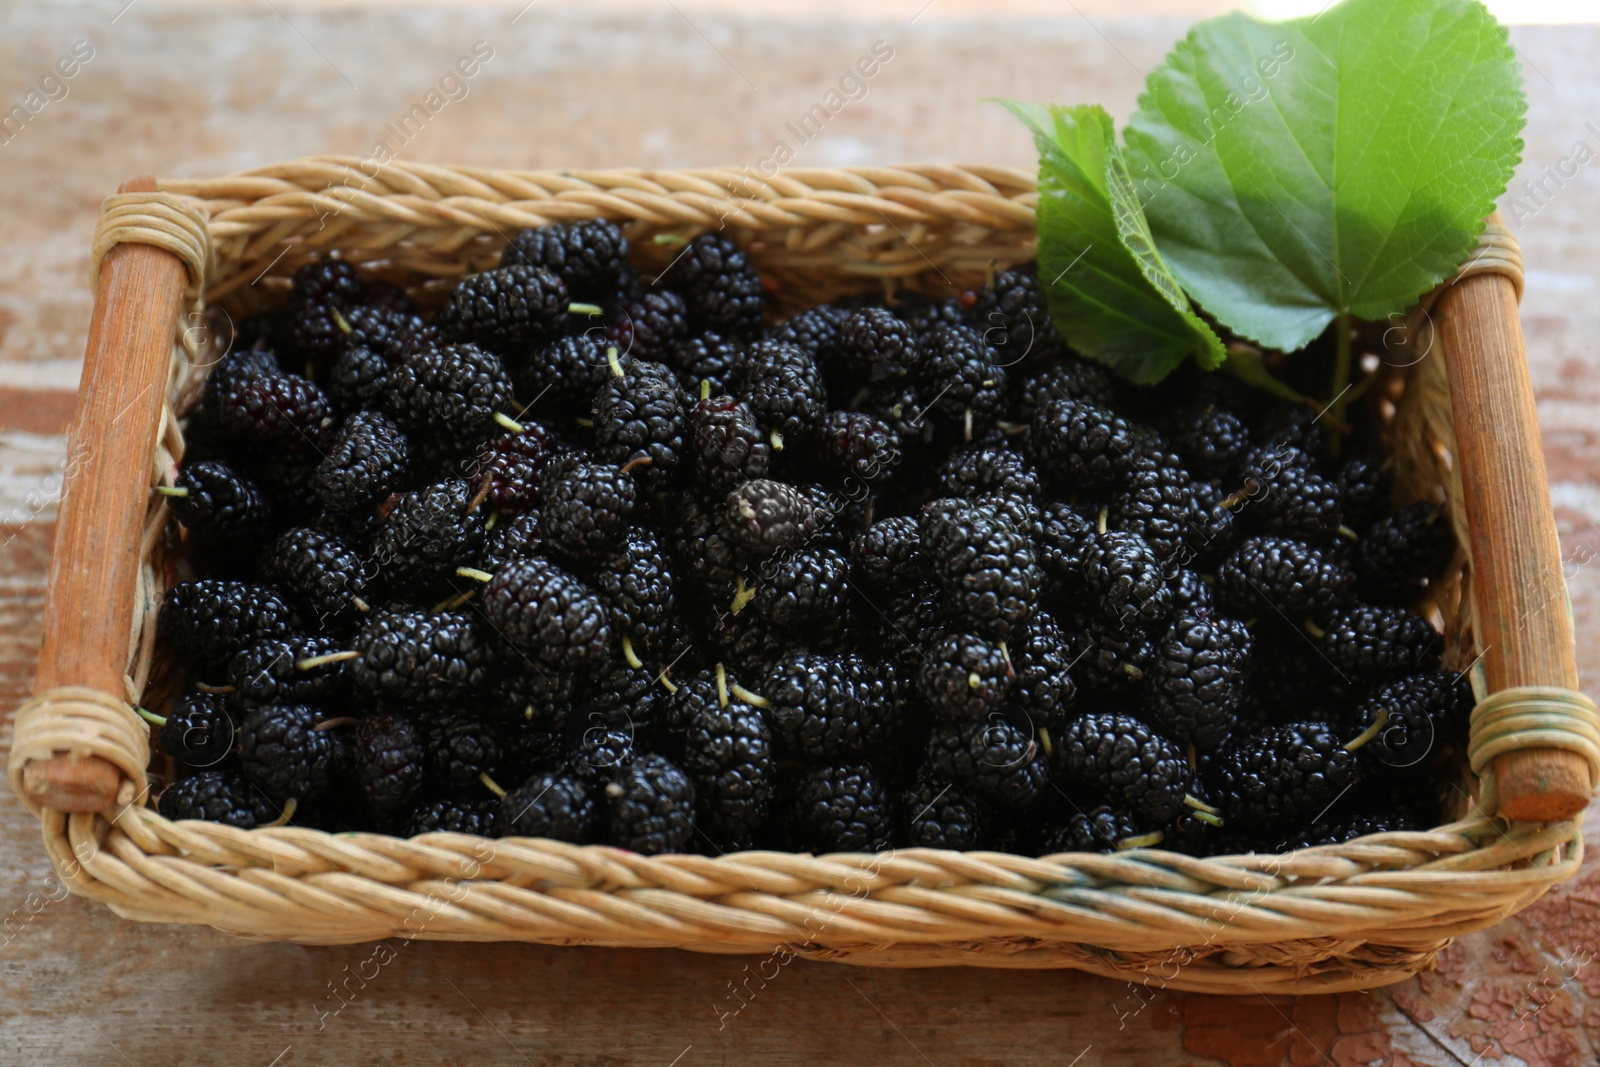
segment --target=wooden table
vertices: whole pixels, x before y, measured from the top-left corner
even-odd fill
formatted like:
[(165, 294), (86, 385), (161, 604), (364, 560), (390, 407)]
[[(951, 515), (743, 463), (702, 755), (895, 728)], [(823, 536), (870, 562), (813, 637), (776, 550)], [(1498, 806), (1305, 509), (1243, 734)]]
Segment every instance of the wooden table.
[[(210, 175), (320, 151), (362, 155), (479, 40), (494, 50), (479, 77), (399, 150), (405, 158), (513, 167), (759, 163), (783, 139), (803, 165), (937, 159), (1028, 163), (1032, 147), (1021, 129), (983, 96), (1102, 102), (1125, 117), (1146, 72), (1211, 0), (1062, 4), (1028, 0), (832, 4), (820, 15), (791, 0), (756, 15), (730, 0), (620, 0), (563, 8), (520, 0), (492, 7), (239, 5), (208, 9), (113, 0), (72, 10), (11, 6), (0, 19), (0, 102), (9, 110), (80, 40), (93, 54), (26, 126), (0, 144), (0, 212), (7, 236), (0, 271), (0, 706), (8, 715), (30, 688), (63, 444), (88, 323), (87, 256), (98, 201), (131, 174)], [(44, 860), (35, 823), (8, 792), (0, 794), (0, 1061), (33, 1064), (553, 1063), (557, 1064), (892, 1063), (1191, 1064), (1591, 1064), (1600, 1060), (1600, 862), (1513, 921), (1451, 947), (1437, 971), (1375, 994), (1273, 999), (1156, 994), (1067, 972), (879, 971), (793, 962), (740, 1003), (746, 960), (684, 953), (411, 943), (367, 982), (353, 976), (372, 948), (249, 945), (206, 930), (133, 925), (63, 893)], [(1600, 662), (1600, 399), (1600, 257), (1593, 250), (1600, 186), (1593, 162), (1504, 204), (1531, 266), (1524, 316), (1578, 627), (1580, 669), (1591, 680)], [(1600, 27), (1517, 28), (1531, 107), (1523, 178), (1539, 178), (1582, 142), (1600, 152)], [(786, 130), (880, 39), (895, 50), (866, 92), (803, 146)]]

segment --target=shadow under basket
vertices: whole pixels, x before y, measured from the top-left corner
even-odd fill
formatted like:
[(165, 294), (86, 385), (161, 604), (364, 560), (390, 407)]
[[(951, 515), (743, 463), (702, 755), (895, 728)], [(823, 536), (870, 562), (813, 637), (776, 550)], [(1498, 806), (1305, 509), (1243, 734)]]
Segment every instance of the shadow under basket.
[(1430, 587), (1451, 667), (1482, 667), (1457, 821), (1425, 832), (1386, 833), (1287, 854), (1196, 858), (1156, 849), (1040, 857), (911, 849), (868, 855), (744, 854), (655, 856), (535, 839), (431, 834), (414, 838), (168, 821), (149, 806), (150, 727), (130, 710), (158, 674), (154, 620), (171, 572), (163, 495), (183, 454), (182, 421), (215, 354), (214, 321), (280, 299), (296, 266), (330, 249), (432, 303), (460, 273), (493, 267), (508, 236), (520, 228), (603, 215), (620, 222), (641, 256), (671, 253), (651, 235), (724, 228), (746, 247), (786, 310), (883, 285), (946, 292), (1034, 254), (1033, 173), (997, 167), (924, 166), (791, 171), (765, 182), (738, 170), (521, 173), (389, 163), (370, 177), (357, 159), (315, 158), (208, 181), (132, 181), (103, 205), (94, 251), (96, 296), (52, 564), (35, 696), (19, 709), (8, 769), (13, 787), (42, 821), (44, 842), (65, 885), (133, 920), (206, 924), (247, 937), (330, 944), (398, 936), (770, 953), (779, 945), (800, 957), (885, 966), (1069, 967), (1156, 986), (1224, 993), (1333, 991), (1381, 986), (1426, 968), (1450, 939), (1514, 914), (1579, 866), (1581, 813), (1600, 773), (1600, 733), (1594, 705), (1579, 693), (1561, 563), (1516, 307), (1523, 280), (1515, 240), (1494, 218), (1464, 272), (1415, 308), (1385, 384), (1394, 410), (1385, 430), (1401, 500), (1446, 500), (1461, 547), (1448, 577)]

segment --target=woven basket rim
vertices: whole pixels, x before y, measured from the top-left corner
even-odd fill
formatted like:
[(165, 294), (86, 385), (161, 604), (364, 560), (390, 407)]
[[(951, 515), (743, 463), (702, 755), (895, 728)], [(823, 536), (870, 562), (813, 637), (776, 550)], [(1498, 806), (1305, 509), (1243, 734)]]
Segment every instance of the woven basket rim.
[[(1292, 853), (1195, 858), (1159, 849), (1038, 857), (907, 849), (869, 855), (746, 854), (642, 857), (606, 846), (574, 846), (548, 840), (432, 834), (410, 839), (283, 827), (242, 831), (212, 823), (168, 821), (145, 805), (146, 794), (129, 790), (106, 816), (43, 815), (46, 844), (69, 886), (133, 918), (200, 922), (261, 936), (320, 942), (363, 940), (405, 932), (404, 919), (447, 886), (456, 886), (414, 936), (467, 939), (520, 938), (566, 943), (671, 944), (707, 951), (762, 951), (787, 942), (800, 954), (872, 964), (892, 947), (916, 965), (1069, 966), (1148, 981), (1151, 962), (1191, 951), (1205, 976), (1167, 981), (1172, 987), (1239, 991), (1238, 975), (1254, 976), (1253, 988), (1356, 988), (1397, 980), (1426, 964), (1451, 935), (1498, 921), (1575, 871), (1582, 855), (1581, 818), (1537, 827), (1475, 816), (1426, 831), (1381, 834)], [(356, 157), (325, 156), (262, 167), (220, 179), (161, 181), (158, 192), (111, 199), (137, 213), (191, 269), (190, 312), (212, 299), (240, 300), (247, 278), (276, 252), (281, 268), (330, 247), (417, 277), (446, 278), (468, 268), (515, 228), (600, 215), (628, 222), (636, 233), (726, 228), (751, 245), (757, 265), (780, 281), (824, 276), (835, 282), (916, 286), (929, 274), (970, 276), (1031, 256), (1034, 174), (1017, 168), (923, 164), (892, 167), (794, 168), (768, 180), (736, 168), (525, 171), (387, 163), (371, 177)], [(178, 410), (195, 395), (201, 344), (179, 328), (157, 475), (167, 479), (183, 448)], [(167, 516), (158, 497), (146, 536), (146, 610), (159, 599), (160, 580), (149, 563)], [(128, 693), (136, 697), (151, 675), (149, 634), (136, 643)], [(827, 930), (802, 940), (806, 913), (827, 910)], [(1204, 915), (1220, 903), (1230, 909), (1223, 934)], [(1454, 624), (1470, 629), (1468, 597), (1462, 595)]]

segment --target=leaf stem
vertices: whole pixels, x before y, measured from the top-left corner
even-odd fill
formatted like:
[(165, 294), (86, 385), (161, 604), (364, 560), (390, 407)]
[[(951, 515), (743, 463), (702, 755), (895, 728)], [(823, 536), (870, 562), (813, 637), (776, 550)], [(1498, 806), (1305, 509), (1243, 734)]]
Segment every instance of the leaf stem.
[(1380, 735), (1387, 724), (1388, 708), (1380, 708), (1374, 722), (1359, 735), (1344, 746), (1346, 751), (1356, 751)]
[(311, 670), (330, 664), (356, 659), (362, 656), (361, 652), (353, 650), (344, 650), (301, 659), (295, 662), (295, 669), (304, 671)]
[(1331, 417), (1325, 427), (1326, 445), (1328, 455), (1331, 460), (1337, 460), (1340, 454), (1345, 410), (1350, 379), (1352, 354), (1350, 319), (1347, 312), (1340, 311), (1335, 322), (1336, 336), (1336, 356), (1334, 380), (1332, 384), (1333, 393), (1326, 413)]
[(1153, 847), (1160, 844), (1163, 840), (1164, 835), (1160, 830), (1130, 837), (1116, 841), (1114, 847), (1117, 852), (1140, 848)]
[(758, 694), (753, 692), (736, 683), (730, 682), (728, 687), (731, 694), (743, 702), (758, 708), (767, 708), (771, 706), (770, 700)]
[(287, 826), (295, 814), (297, 807), (297, 799), (291, 796), (285, 803), (277, 818), (270, 822), (258, 825), (265, 828), (280, 827)]

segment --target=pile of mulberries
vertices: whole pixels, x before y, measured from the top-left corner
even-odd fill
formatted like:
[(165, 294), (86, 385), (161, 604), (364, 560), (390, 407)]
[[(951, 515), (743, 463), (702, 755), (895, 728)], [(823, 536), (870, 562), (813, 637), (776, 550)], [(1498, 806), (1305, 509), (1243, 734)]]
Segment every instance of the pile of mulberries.
[[(1439, 816), (1434, 771), (1462, 747), (1472, 698), (1420, 604), (1456, 551), (1447, 515), (1435, 500), (1394, 507), (1380, 458), (1351, 452), (1374, 435), (1364, 409), (1334, 462), (1313, 413), (1224, 375), (1184, 369), (1159, 386), (1133, 387), (1070, 352), (1057, 335), (1031, 263), (998, 273), (985, 287), (947, 297), (851, 297), (780, 319), (748, 254), (723, 234), (696, 236), (659, 278), (642, 276), (617, 225), (593, 220), (518, 233), (497, 268), (463, 279), (434, 314), (336, 257), (302, 266), (286, 306), (245, 320), (188, 421), (189, 452), (165, 494), (185, 563), (160, 612), (160, 636), (186, 687), (145, 713), (180, 771), (157, 802), (167, 817), (351, 831), (535, 836), (657, 853), (774, 849), (819, 852), (928, 847), (1024, 853), (1162, 847), (1199, 855), (1324, 844), (1369, 832), (1430, 826)], [(1303, 379), (1328, 360), (1303, 354)]]

